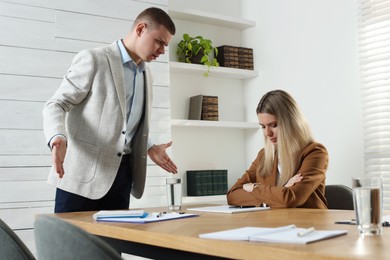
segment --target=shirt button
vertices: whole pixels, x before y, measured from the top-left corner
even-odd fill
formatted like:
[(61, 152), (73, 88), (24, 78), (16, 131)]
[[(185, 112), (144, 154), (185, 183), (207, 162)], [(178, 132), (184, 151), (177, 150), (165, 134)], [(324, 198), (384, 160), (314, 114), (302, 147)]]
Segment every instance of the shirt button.
[(122, 153), (118, 153), (117, 156), (120, 157), (122, 156)]

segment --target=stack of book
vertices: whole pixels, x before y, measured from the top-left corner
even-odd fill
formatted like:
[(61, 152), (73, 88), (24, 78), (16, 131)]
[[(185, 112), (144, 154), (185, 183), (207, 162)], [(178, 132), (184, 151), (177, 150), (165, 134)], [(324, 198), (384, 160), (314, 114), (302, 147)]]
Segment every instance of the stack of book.
[(225, 195), (227, 192), (227, 170), (190, 170), (186, 172), (187, 174), (187, 196), (199, 196), (220, 195)]
[(239, 68), (239, 47), (224, 45), (223, 46), (217, 47), (218, 51), (217, 59), (220, 66), (234, 68)]
[(254, 70), (253, 59), (253, 49), (249, 48), (240, 47), (239, 50), (239, 68), (241, 69)]
[(219, 63), (220, 66), (225, 67), (252, 70), (254, 69), (253, 62), (253, 49), (249, 48), (242, 47), (238, 47), (232, 46), (225, 45), (217, 47), (218, 51), (218, 54), (217, 59)]
[(218, 97), (216, 96), (212, 96), (198, 95), (190, 98), (189, 116), (188, 117), (189, 120), (205, 120), (218, 121)]

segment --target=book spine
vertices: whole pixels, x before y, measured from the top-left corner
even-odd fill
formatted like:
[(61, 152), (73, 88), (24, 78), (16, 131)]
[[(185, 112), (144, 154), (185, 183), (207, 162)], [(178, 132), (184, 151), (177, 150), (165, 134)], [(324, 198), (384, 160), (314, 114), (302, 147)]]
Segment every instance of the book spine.
[(201, 119), (203, 120), (207, 120), (218, 121), (218, 97), (216, 96), (203, 96), (202, 110), (202, 114)]
[(190, 98), (189, 112), (188, 117), (189, 120), (201, 120), (202, 118), (202, 113), (203, 99), (203, 95), (198, 95)]

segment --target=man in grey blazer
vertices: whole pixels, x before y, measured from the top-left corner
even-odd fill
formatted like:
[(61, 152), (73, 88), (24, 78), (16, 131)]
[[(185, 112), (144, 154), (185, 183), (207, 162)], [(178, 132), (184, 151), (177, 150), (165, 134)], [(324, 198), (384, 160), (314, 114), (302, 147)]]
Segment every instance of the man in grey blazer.
[(144, 191), (146, 172), (147, 155), (159, 166), (171, 173), (177, 173), (177, 168), (165, 151), (172, 143), (154, 145), (149, 139), (149, 128), (152, 100), (152, 76), (145, 62), (150, 62), (165, 52), (165, 48), (175, 33), (175, 25), (167, 13), (158, 8), (148, 8), (139, 14), (127, 36), (123, 39), (104, 47), (82, 51), (76, 55), (68, 72), (65, 76), (60, 87), (45, 105), (43, 112), (45, 138), (52, 151), (52, 167), (47, 181), (56, 186), (55, 212), (62, 212), (109, 209), (125, 209), (129, 207), (130, 192), (135, 198), (140, 198)]

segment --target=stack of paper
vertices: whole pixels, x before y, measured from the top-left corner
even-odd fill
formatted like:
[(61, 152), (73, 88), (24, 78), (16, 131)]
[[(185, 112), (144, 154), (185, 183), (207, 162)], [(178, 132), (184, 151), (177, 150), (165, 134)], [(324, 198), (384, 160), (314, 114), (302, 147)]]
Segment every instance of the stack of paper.
[(194, 217), (199, 215), (194, 214), (190, 214), (173, 212), (156, 212), (148, 213), (142, 210), (131, 210), (127, 211), (100, 211), (94, 214), (93, 217), (96, 221), (115, 222), (141, 223), (145, 223), (162, 221), (183, 218)]
[(221, 205), (217, 206), (211, 206), (195, 208), (188, 208), (187, 210), (193, 211), (197, 211), (215, 213), (230, 213), (228, 214), (247, 212), (257, 211), (268, 210), (271, 208), (269, 207), (258, 207), (252, 206), (248, 207), (242, 206), (244, 207), (236, 206), (224, 205)]
[(114, 219), (127, 218), (143, 218), (147, 216), (149, 214), (143, 210), (133, 210), (113, 211), (106, 211), (102, 210), (94, 214), (93, 217), (96, 220)]
[(321, 240), (342, 235), (347, 234), (347, 230), (310, 230), (303, 228), (299, 228), (294, 225), (285, 226), (274, 228), (250, 227), (246, 227), (211, 233), (204, 234), (200, 234), (199, 237), (203, 238), (213, 239), (230, 240), (257, 241), (262, 242), (283, 243), (304, 244)]

